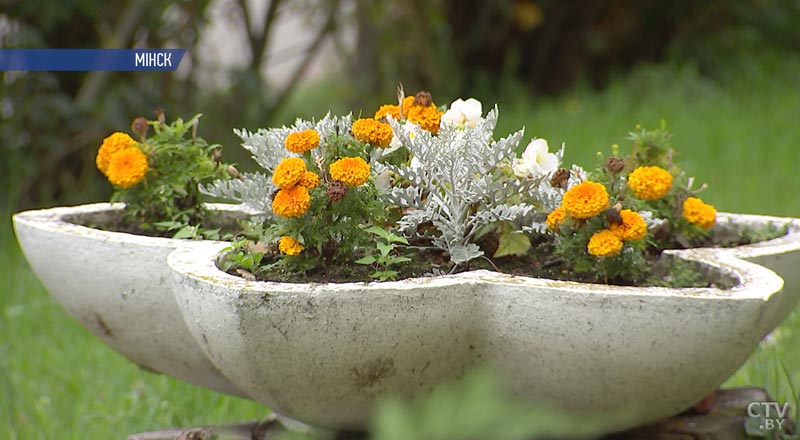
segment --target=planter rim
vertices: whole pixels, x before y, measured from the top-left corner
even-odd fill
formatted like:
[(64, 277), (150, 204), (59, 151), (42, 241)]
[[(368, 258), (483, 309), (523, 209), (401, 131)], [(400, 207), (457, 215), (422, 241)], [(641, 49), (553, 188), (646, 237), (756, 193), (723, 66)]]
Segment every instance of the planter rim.
[(611, 296), (663, 298), (672, 297), (693, 298), (705, 300), (727, 300), (731, 299), (769, 301), (772, 296), (780, 293), (783, 287), (783, 279), (770, 269), (738, 258), (734, 255), (714, 249), (696, 249), (664, 251), (676, 257), (708, 266), (737, 281), (737, 285), (729, 289), (708, 287), (702, 288), (679, 288), (620, 286), (519, 276), (484, 270), (476, 270), (450, 275), (421, 277), (395, 281), (380, 282), (376, 281), (339, 283), (291, 283), (267, 281), (250, 281), (224, 272), (215, 265), (216, 257), (226, 248), (227, 244), (206, 242), (189, 249), (178, 249), (169, 255), (168, 264), (176, 273), (203, 284), (223, 284), (232, 295), (255, 294), (284, 295), (363, 295), (367, 294), (384, 295), (387, 291), (412, 295), (424, 288), (442, 287), (466, 283), (471, 284), (486, 283), (536, 287), (557, 292), (566, 290), (583, 293), (596, 293)]
[(800, 250), (800, 218), (771, 216), (756, 214), (745, 214), (721, 212), (717, 216), (717, 223), (725, 221), (753, 222), (766, 223), (770, 222), (778, 226), (788, 225), (787, 232), (785, 235), (769, 240), (728, 248), (717, 248), (709, 247), (696, 249), (709, 249), (726, 251), (734, 255), (739, 258), (752, 258), (772, 254), (777, 254)]
[[(70, 216), (123, 211), (125, 203), (113, 203), (101, 202), (71, 206), (63, 206), (41, 209), (24, 211), (16, 213), (12, 216), (13, 223), (25, 223), (33, 227), (44, 230), (68, 234), (83, 235), (88, 235), (111, 242), (124, 243), (134, 243), (138, 246), (162, 246), (173, 244), (176, 239), (165, 237), (158, 237), (98, 229), (74, 223), (68, 220)], [(243, 212), (254, 215), (259, 213), (243, 204), (215, 203), (206, 203), (205, 206), (212, 210), (219, 212)], [(192, 243), (200, 241), (177, 239), (183, 243)], [(221, 241), (211, 240), (202, 240), (206, 242), (225, 243)]]

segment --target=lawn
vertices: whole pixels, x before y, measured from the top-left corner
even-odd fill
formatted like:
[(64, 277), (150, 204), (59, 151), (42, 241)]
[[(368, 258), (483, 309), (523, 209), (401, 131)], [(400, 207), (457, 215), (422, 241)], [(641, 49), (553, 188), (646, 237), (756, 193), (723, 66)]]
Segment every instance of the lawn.
[[(645, 66), (599, 93), (579, 88), (558, 99), (525, 99), (513, 90), (499, 96), (502, 134), (524, 125), (527, 136), (545, 137), (552, 147), (566, 143), (566, 161), (593, 166), (597, 149), (606, 151), (613, 142), (627, 148), (626, 134), (637, 123), (653, 128), (666, 119), (685, 170), (710, 186), (702, 197), (720, 210), (800, 217), (800, 183), (795, 170), (800, 134), (797, 125), (800, 103), (796, 80), (800, 75), (800, 57), (763, 55), (755, 62), (732, 63), (727, 75), (714, 81), (701, 77), (691, 67)], [(142, 371), (109, 349), (70, 319), (42, 288), (18, 250), (10, 223), (10, 211), (0, 218), (0, 438), (17, 439), (57, 438), (62, 439), (124, 438), (127, 433), (176, 426), (244, 420), (264, 416), (266, 408), (241, 399), (225, 396)], [(790, 388), (800, 388), (800, 308), (768, 338), (728, 384), (765, 386), (774, 397), (791, 401), (797, 409), (798, 397)]]

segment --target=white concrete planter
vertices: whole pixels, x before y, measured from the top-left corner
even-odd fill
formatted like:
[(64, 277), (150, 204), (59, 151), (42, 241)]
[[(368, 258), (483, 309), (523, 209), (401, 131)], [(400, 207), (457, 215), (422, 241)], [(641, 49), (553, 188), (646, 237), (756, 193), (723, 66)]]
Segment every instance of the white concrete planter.
[[(14, 215), (13, 221), (19, 244), (37, 276), (51, 294), (73, 318), (111, 347), (144, 368), (218, 391), (236, 395), (243, 394), (221, 375), (190, 335), (175, 302), (166, 259), (169, 253), (181, 246), (192, 247), (200, 242), (142, 236), (94, 229), (76, 224), (88, 221), (100, 222), (120, 211), (124, 205), (94, 204), (23, 212)], [(236, 205), (211, 205), (221, 217), (244, 218), (246, 214)]]
[[(491, 364), (519, 397), (569, 410), (597, 412), (627, 408), (639, 416), (620, 429), (670, 416), (692, 405), (719, 386), (744, 363), (764, 335), (776, 326), (797, 302), (800, 291), (795, 269), (800, 263), (800, 225), (795, 221), (788, 236), (756, 245), (727, 250), (703, 249), (671, 252), (678, 257), (695, 261), (739, 283), (733, 289), (696, 288), (676, 289), (620, 287), (528, 278), (476, 271), (450, 276), (381, 283), (299, 284), (248, 281), (219, 271), (213, 262), (225, 245), (204, 243), (192, 249), (178, 249), (169, 256), (176, 298), (191, 333), (222, 373), (244, 393), (281, 414), (312, 425), (331, 428), (363, 428), (378, 397), (391, 393), (409, 398), (476, 365)], [(758, 225), (770, 219), (766, 217), (723, 215), (736, 223)], [(737, 257), (755, 260), (781, 271), (788, 281), (784, 291), (782, 279), (769, 269)]]

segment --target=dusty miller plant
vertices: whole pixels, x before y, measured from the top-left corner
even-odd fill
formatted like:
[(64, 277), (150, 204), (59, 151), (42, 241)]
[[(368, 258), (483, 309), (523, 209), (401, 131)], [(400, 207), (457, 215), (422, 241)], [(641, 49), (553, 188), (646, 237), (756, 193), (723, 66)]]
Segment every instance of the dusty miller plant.
[(405, 214), (398, 222), (398, 230), (411, 237), (423, 237), (424, 224), (431, 223), (437, 231), (429, 237), (434, 246), (447, 252), (454, 263), (458, 265), (482, 256), (483, 252), (474, 241), (481, 228), (495, 222), (518, 222), (535, 208), (533, 204), (520, 201), (520, 194), (532, 194), (539, 181), (534, 179), (522, 180), (503, 170), (508, 168), (509, 160), (516, 156), (515, 152), (523, 136), (523, 129), (495, 142), (493, 135), (498, 112), (496, 106), (486, 117), (474, 126), (460, 129), (446, 124), (435, 137), (425, 130), (415, 130), (412, 137), (395, 120), (389, 121), (395, 134), (414, 157), (414, 165), (387, 165), (386, 168), (407, 181), (409, 186), (392, 188), (382, 196), (386, 203), (404, 208)]
[[(239, 179), (231, 180), (217, 180), (209, 184), (199, 187), (202, 193), (211, 196), (239, 202), (265, 215), (271, 215), (271, 198), (277, 189), (268, 175), (272, 174), (276, 166), (285, 158), (299, 155), (291, 153), (284, 147), (284, 141), (289, 133), (309, 129), (313, 129), (317, 131), (324, 142), (333, 137), (348, 132), (352, 122), (352, 115), (336, 116), (329, 113), (319, 121), (308, 121), (298, 118), (292, 127), (284, 127), (266, 129), (261, 128), (254, 132), (244, 129), (234, 129), (234, 133), (242, 139), (242, 147), (251, 153), (251, 157), (266, 172), (242, 173)], [(319, 150), (315, 150), (310, 153), (313, 157), (317, 157)]]

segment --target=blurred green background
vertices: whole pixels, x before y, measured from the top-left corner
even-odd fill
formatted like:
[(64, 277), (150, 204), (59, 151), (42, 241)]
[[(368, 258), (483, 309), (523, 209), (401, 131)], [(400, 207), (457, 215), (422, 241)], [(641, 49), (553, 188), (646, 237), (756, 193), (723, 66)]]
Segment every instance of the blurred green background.
[[(0, 438), (119, 438), (131, 432), (175, 426), (240, 420), (262, 416), (268, 411), (259, 405), (209, 392), (138, 370), (73, 323), (47, 295), (19, 253), (10, 223), (12, 212), (31, 208), (106, 200), (112, 191), (94, 165), (94, 155), (103, 138), (113, 131), (127, 131), (131, 120), (140, 114), (152, 119), (154, 107), (163, 107), (169, 119), (204, 113), (199, 133), (209, 141), (225, 145), (225, 157), (246, 171), (255, 168), (232, 133), (233, 127), (257, 128), (291, 123), (295, 117), (322, 117), (327, 111), (371, 114), (379, 103), (393, 102), (395, 86), (401, 81), (407, 91), (430, 90), (440, 106), (460, 97), (477, 97), (486, 110), (496, 102), (500, 109), (499, 135), (526, 126), (526, 137), (545, 137), (552, 147), (566, 143), (566, 162), (593, 167), (596, 152), (616, 143), (627, 148), (626, 134), (637, 123), (653, 128), (666, 119), (685, 170), (710, 186), (702, 197), (722, 210), (800, 217), (800, 181), (796, 173), (800, 135), (800, 0), (679, 1), (411, 0), (381, 1), (355, 0), (187, 0), (178, 2), (77, 0), (72, 2), (0, 0), (0, 48), (179, 47), (189, 49), (178, 72), (2, 72), (0, 91)], [(800, 316), (798, 311), (766, 341), (728, 385), (765, 385), (774, 397), (797, 403), (800, 380)]]

